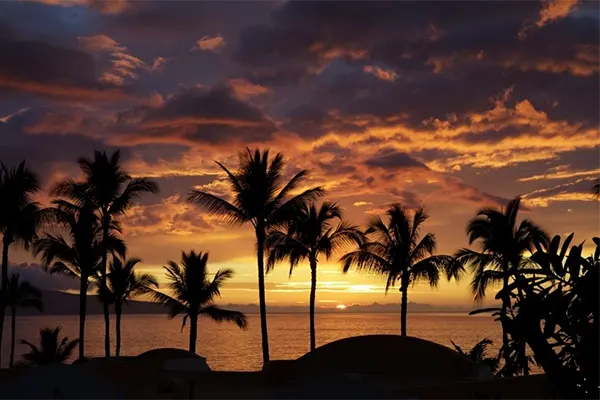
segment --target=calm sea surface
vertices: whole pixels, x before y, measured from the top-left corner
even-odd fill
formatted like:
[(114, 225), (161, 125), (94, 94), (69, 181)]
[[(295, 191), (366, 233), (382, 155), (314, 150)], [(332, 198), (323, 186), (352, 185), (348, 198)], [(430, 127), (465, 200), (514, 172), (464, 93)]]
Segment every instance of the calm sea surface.
[[(230, 324), (218, 324), (200, 317), (198, 331), (197, 352), (204, 356), (212, 369), (221, 370), (258, 370), (262, 367), (259, 315), (250, 314), (248, 330), (241, 330)], [(500, 326), (490, 316), (473, 316), (451, 313), (436, 314), (426, 313), (408, 314), (407, 326), (409, 335), (426, 339), (451, 347), (450, 339), (467, 350), (482, 338), (489, 337), (494, 341), (493, 352), (501, 342)], [(181, 331), (181, 317), (170, 321), (164, 315), (124, 315), (122, 322), (122, 355), (137, 355), (153, 348), (172, 347), (188, 349), (188, 330)], [(316, 314), (317, 346), (350, 336), (374, 334), (398, 334), (400, 329), (400, 315), (392, 313), (368, 314), (367, 313)], [(304, 314), (269, 314), (268, 322), (271, 359), (293, 359), (305, 354), (309, 347), (308, 316)], [(73, 338), (78, 336), (78, 316), (37, 316), (17, 318), (17, 341), (24, 339), (38, 344), (39, 328), (61, 326), (63, 335)], [(103, 319), (101, 315), (87, 316), (86, 327), (86, 355), (103, 356)], [(2, 364), (8, 364), (10, 333), (10, 321), (7, 317), (2, 348)], [(15, 360), (19, 360), (27, 347), (17, 343)]]

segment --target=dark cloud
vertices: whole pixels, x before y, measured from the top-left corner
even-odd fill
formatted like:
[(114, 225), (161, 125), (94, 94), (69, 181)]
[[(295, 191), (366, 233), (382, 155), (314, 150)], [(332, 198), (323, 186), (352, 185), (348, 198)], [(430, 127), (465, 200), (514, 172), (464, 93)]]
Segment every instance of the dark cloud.
[(261, 142), (270, 139), (272, 134), (278, 130), (275, 125), (260, 109), (249, 103), (236, 97), (230, 88), (223, 86), (217, 86), (212, 88), (194, 87), (184, 89), (175, 94), (158, 107), (137, 107), (118, 115), (117, 121), (142, 143), (146, 140), (151, 141), (161, 137), (172, 138), (174, 143), (178, 140), (188, 143), (229, 144), (236, 141), (247, 143)]
[(383, 149), (373, 156), (366, 160), (365, 165), (372, 167), (377, 167), (390, 170), (395, 170), (407, 168), (427, 168), (424, 164), (418, 161), (406, 153), (397, 151), (392, 149)]
[(55, 45), (47, 42), (15, 39), (0, 37), (0, 93), (26, 92), (38, 97), (69, 101), (112, 101), (126, 98), (127, 94), (120, 88), (99, 83), (97, 77), (94, 61), (90, 55), (84, 52)]

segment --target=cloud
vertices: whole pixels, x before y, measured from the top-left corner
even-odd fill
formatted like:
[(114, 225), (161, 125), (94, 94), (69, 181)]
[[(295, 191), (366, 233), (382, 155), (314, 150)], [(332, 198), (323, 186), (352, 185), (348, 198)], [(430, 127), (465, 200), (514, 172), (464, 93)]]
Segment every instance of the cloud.
[(66, 101), (117, 101), (130, 97), (127, 93), (111, 84), (102, 83), (97, 80), (94, 60), (85, 52), (54, 45), (46, 42), (18, 40), (0, 40), (0, 88), (14, 92), (25, 92), (36, 96)]
[(160, 56), (154, 59), (152, 65), (149, 65), (137, 57), (128, 52), (126, 47), (122, 46), (113, 39), (105, 35), (97, 35), (95, 36), (82, 36), (77, 38), (82, 48), (87, 51), (93, 53), (106, 53), (110, 54), (111, 60), (111, 67), (104, 71), (100, 77), (100, 81), (118, 86), (123, 86), (128, 79), (135, 80), (139, 78), (138, 70), (142, 70), (154, 72), (162, 72), (168, 60)]
[(523, 178), (519, 178), (518, 181), (523, 182), (542, 180), (553, 180), (564, 179), (582, 176), (600, 176), (600, 169), (596, 169), (579, 171), (569, 171), (568, 166), (560, 166), (563, 168), (554, 168), (550, 170), (544, 174), (535, 175)]
[(366, 160), (366, 165), (373, 167), (378, 167), (390, 170), (408, 168), (427, 168), (424, 164), (416, 160), (406, 153), (397, 151), (390, 149), (383, 149), (373, 156)]
[(175, 143), (191, 145), (203, 143), (217, 146), (241, 143), (247, 144), (268, 141), (277, 130), (276, 124), (257, 107), (235, 96), (231, 88), (224, 86), (217, 86), (209, 88), (195, 86), (181, 90), (156, 107), (135, 107), (127, 111), (119, 113), (116, 119), (117, 129), (127, 132), (113, 137), (116, 142), (125, 144), (140, 143)]
[(573, 201), (590, 202), (594, 202), (595, 200), (591, 191), (592, 182), (594, 177), (588, 177), (586, 178), (579, 178), (571, 182), (555, 185), (547, 188), (539, 189), (523, 195), (523, 201), (528, 205), (532, 207), (540, 207), (545, 208), (554, 202), (569, 202)]
[(238, 97), (244, 99), (264, 94), (269, 93), (269, 88), (258, 84), (254, 84), (245, 79), (241, 78), (234, 78), (227, 81), (228, 85)]
[(51, 6), (71, 7), (78, 6), (88, 6), (100, 12), (100, 13), (109, 15), (122, 13), (130, 7), (130, 1), (126, 0), (25, 0)]
[(164, 199), (160, 203), (149, 205), (136, 205), (129, 211), (123, 221), (126, 235), (136, 236), (140, 234), (161, 234), (181, 236), (189, 236), (194, 234), (212, 232), (214, 229), (201, 214), (200, 210), (185, 202), (179, 195), (175, 194)]
[(366, 205), (370, 205), (374, 204), (372, 202), (358, 201), (353, 203), (353, 206), (357, 207), (368, 206)]
[(219, 52), (226, 46), (227, 42), (224, 37), (220, 35), (214, 36), (204, 36), (200, 39), (196, 41), (194, 45), (190, 50), (195, 51), (193, 50), (208, 51)]
[(376, 66), (368, 65), (362, 68), (365, 73), (371, 74), (382, 80), (393, 82), (398, 78), (398, 74), (394, 71), (390, 69), (386, 69)]
[(575, 8), (579, 2), (578, 0), (547, 0), (542, 3), (542, 7), (539, 13), (539, 15), (536, 21), (532, 23), (528, 21), (519, 33), (519, 38), (524, 39), (533, 29), (542, 27), (547, 24), (564, 18), (570, 14)]

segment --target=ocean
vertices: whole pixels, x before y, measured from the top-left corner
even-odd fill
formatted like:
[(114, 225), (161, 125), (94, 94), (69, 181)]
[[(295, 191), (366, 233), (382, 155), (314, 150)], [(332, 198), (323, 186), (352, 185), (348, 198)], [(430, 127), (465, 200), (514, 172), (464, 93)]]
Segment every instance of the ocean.
[[(248, 314), (249, 326), (243, 331), (231, 324), (219, 324), (201, 317), (198, 326), (197, 353), (205, 357), (210, 367), (215, 370), (253, 371), (262, 368), (259, 314)], [(489, 350), (495, 354), (501, 342), (501, 326), (489, 316), (469, 316), (464, 313), (409, 313), (407, 324), (408, 334), (452, 347), (451, 340), (466, 350), (485, 337), (492, 339), (495, 345)], [(122, 321), (122, 355), (136, 355), (151, 349), (165, 347), (188, 348), (188, 325), (182, 330), (182, 317), (170, 320), (164, 315), (124, 315)], [(316, 315), (316, 333), (318, 346), (346, 337), (373, 334), (400, 334), (400, 313), (322, 313)], [(268, 314), (269, 339), (271, 359), (294, 359), (306, 353), (309, 349), (308, 314), (290, 313), (290, 314)], [(20, 338), (38, 344), (39, 328), (62, 326), (61, 335), (75, 338), (78, 334), (78, 316), (43, 316), (17, 317), (15, 362), (20, 360), (27, 347), (19, 343)], [(103, 337), (104, 328), (102, 315), (88, 315), (86, 322), (86, 356), (104, 356)], [(8, 365), (10, 342), (10, 318), (6, 318), (2, 348), (2, 366)], [(114, 352), (114, 333), (111, 345)], [(114, 320), (111, 328), (114, 332)]]

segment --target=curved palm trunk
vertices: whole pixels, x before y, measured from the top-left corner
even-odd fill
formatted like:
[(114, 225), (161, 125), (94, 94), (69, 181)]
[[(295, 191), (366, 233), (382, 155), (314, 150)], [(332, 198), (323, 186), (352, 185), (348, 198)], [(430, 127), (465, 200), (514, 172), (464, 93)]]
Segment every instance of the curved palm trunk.
[(403, 283), (400, 290), (401, 294), (401, 336), (407, 336), (406, 324), (407, 316), (407, 292), (408, 286)]
[(264, 243), (266, 234), (264, 225), (260, 225), (256, 227), (257, 247), (258, 278), (259, 299), (260, 317), (262, 342), (263, 364), (269, 363), (269, 352), (268, 335), (266, 313), (265, 279), (264, 276)]
[(189, 346), (189, 350), (190, 352), (195, 354), (196, 352), (197, 330), (197, 327), (198, 315), (195, 313), (193, 313), (189, 316), (190, 320), (190, 327)]
[(309, 304), (310, 344), (310, 351), (314, 351), (316, 347), (315, 319), (315, 304), (316, 298), (317, 264), (315, 257), (311, 257), (310, 265), (311, 271), (311, 278), (310, 299)]
[[(107, 250), (106, 246), (108, 235), (109, 235), (108, 218), (104, 217), (103, 226), (103, 243), (105, 247), (102, 252), (101, 275), (101, 284), (103, 288), (106, 288), (107, 280), (106, 274), (107, 264)], [(110, 321), (109, 306), (108, 302), (103, 301), (103, 308), (105, 327), (105, 336), (104, 341), (105, 353), (105, 357), (110, 357)], [(107, 211), (104, 209), (104, 215), (107, 215)]]
[(116, 357), (120, 357), (121, 339), (121, 322), (122, 308), (118, 301), (115, 304), (116, 324), (115, 322), (116, 334), (116, 346), (115, 353)]
[(9, 364), (9, 368), (12, 368), (14, 364), (15, 339), (16, 333), (16, 307), (11, 307), (11, 322), (12, 326), (11, 333), (11, 346)]
[(79, 307), (79, 341), (78, 345), (79, 349), (79, 358), (82, 359), (84, 358), (85, 337), (85, 325), (87, 309), (87, 285), (88, 277), (84, 275), (80, 279)]
[[(0, 349), (2, 345), (2, 341), (4, 324), (7, 302), (8, 282), (8, 255), (9, 247), (12, 241), (8, 232), (5, 232), (3, 240), (2, 259), (2, 272), (1, 270), (2, 278), (2, 283), (0, 297)], [(0, 367), (1, 365), (1, 353), (0, 355)]]

